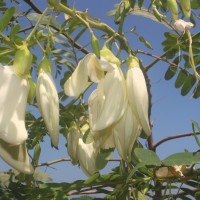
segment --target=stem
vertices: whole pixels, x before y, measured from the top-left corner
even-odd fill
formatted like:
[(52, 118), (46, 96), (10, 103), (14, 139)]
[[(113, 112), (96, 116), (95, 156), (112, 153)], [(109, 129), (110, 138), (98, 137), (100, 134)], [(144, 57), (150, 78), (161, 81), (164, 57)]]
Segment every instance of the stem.
[(47, 7), (42, 14), (35, 25), (33, 29), (26, 39), (27, 44), (28, 43), (35, 33), (40, 23), (46, 14), (47, 12), (47, 11), (51, 8)]

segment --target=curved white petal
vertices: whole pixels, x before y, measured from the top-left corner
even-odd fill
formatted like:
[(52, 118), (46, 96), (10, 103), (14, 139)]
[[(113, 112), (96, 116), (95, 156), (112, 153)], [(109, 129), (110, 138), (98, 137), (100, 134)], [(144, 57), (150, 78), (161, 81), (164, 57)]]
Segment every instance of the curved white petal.
[(25, 142), (19, 145), (11, 145), (8, 143), (2, 140), (0, 140), (0, 157), (11, 166), (17, 170), (26, 174), (31, 174), (35, 171), (30, 163), (29, 158), (27, 151)]
[(123, 116), (115, 126), (113, 130), (114, 132), (114, 138), (116, 147), (120, 156), (126, 161), (130, 161), (131, 159), (131, 154), (133, 146), (135, 142), (141, 131), (141, 127), (138, 121), (135, 116), (134, 116), (130, 106), (128, 105), (126, 110)]
[(127, 105), (127, 98), (125, 81), (122, 73), (120, 69), (116, 68), (116, 69), (109, 72), (108, 71), (106, 75), (103, 82), (103, 87), (105, 99), (101, 108), (97, 119), (95, 124), (92, 126), (92, 130), (95, 131), (99, 131), (109, 127), (110, 126), (117, 122), (122, 116), (123, 115)]
[(126, 86), (127, 84), (127, 92), (129, 103), (134, 114), (138, 119), (145, 133), (149, 136), (151, 132), (149, 123), (148, 110), (149, 105), (148, 94), (146, 83), (143, 73), (139, 67), (134, 67), (130, 69), (129, 69), (127, 73)]
[(82, 139), (83, 138), (79, 138), (78, 151), (78, 156), (80, 165), (82, 169), (87, 176), (90, 176), (94, 174), (94, 173), (98, 171), (96, 167), (95, 161), (96, 159), (97, 153), (97, 149), (94, 142), (87, 144), (85, 144)]
[(83, 60), (85, 66), (87, 66), (88, 74), (89, 77), (92, 82), (98, 83), (104, 76), (104, 72), (101, 68), (100, 63), (99, 65), (99, 60), (96, 56), (95, 54), (91, 53), (87, 55), (86, 55)]
[(28, 94), (29, 90), (29, 86), (28, 81), (27, 79), (18, 77), (14, 72), (14, 68), (10, 66), (6, 66), (2, 68), (0, 68), (0, 92), (1, 96), (0, 101), (0, 139), (1, 139), (11, 144), (16, 145), (23, 143), (27, 138), (27, 132), (25, 126), (25, 114)]
[(87, 88), (88, 84), (88, 73), (87, 66), (84, 65), (84, 61), (83, 59), (79, 61), (78, 65), (73, 73), (69, 79), (65, 82), (64, 87), (65, 94), (69, 96), (73, 96), (77, 97)]
[(117, 68), (117, 65), (113, 63), (109, 62), (102, 56), (101, 56), (100, 60), (98, 60), (100, 66), (103, 71), (111, 71)]
[(59, 103), (58, 96), (56, 88), (54, 81), (50, 72), (45, 73), (41, 72), (38, 77), (36, 88), (36, 96), (39, 108), (50, 135), (52, 143), (54, 146), (58, 146), (59, 136)]

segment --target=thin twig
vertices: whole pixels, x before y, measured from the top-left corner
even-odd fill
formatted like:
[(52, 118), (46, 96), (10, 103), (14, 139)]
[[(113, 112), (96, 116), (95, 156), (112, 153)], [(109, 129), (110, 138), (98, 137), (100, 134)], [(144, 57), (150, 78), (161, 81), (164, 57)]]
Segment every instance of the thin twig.
[[(195, 135), (193, 134), (195, 133), (192, 132), (188, 132), (190, 133), (179, 134), (167, 137), (159, 141), (155, 144), (154, 145), (155, 150), (158, 146), (167, 141), (175, 139), (180, 138), (191, 136)], [(200, 133), (200, 132), (196, 132), (195, 134), (197, 135), (199, 135)]]
[(42, 14), (42, 11), (31, 1), (33, 0), (24, 0), (24, 2), (28, 4), (33, 10), (40, 14)]
[[(60, 162), (67, 161), (71, 161), (71, 158), (63, 158), (59, 159), (47, 162), (39, 164), (38, 163), (36, 167), (49, 166)], [(118, 158), (112, 158), (108, 160), (111, 162), (119, 162), (122, 160)]]

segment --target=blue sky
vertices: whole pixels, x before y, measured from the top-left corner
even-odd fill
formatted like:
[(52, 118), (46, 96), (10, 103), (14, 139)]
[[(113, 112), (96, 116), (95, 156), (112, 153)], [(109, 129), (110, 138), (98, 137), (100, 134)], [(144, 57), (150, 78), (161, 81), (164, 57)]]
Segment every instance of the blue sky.
[[(191, 93), (183, 97), (180, 94), (180, 89), (175, 89), (174, 85), (175, 77), (169, 81), (164, 81), (164, 75), (169, 65), (163, 62), (158, 62), (148, 73), (151, 82), (152, 104), (152, 110), (151, 121), (153, 121), (153, 135), (155, 142), (156, 142), (166, 137), (176, 134), (184, 133), (192, 131), (190, 119), (200, 122), (199, 110), (200, 108), (200, 103), (199, 99), (196, 100), (191, 98)], [(133, 48), (143, 50), (159, 56), (163, 54), (161, 43), (164, 37), (164, 32), (166, 31), (173, 32), (164, 26), (148, 19), (132, 15), (127, 18), (125, 25), (125, 32), (135, 26), (137, 27), (137, 32), (142, 35), (145, 39), (151, 43), (153, 50), (147, 49), (143, 44), (139, 42), (138, 38), (131, 34), (127, 36), (130, 43)], [(70, 5), (76, 5), (77, 10), (83, 10), (88, 9), (88, 13), (100, 19), (100, 21), (104, 22), (111, 26), (113, 29), (117, 30), (117, 26), (113, 22), (113, 17), (106, 17), (107, 12), (113, 9), (113, 4), (120, 2), (116, 0), (103, 0), (99, 1), (91, 0), (79, 0), (73, 1), (69, 0)], [(51, 176), (55, 181), (62, 182), (70, 182), (76, 179), (81, 179), (86, 177), (78, 166), (74, 166), (69, 162), (65, 162), (46, 167), (42, 167), (41, 169)], [(162, 159), (171, 154), (184, 151), (184, 149), (188, 149), (190, 151), (197, 151), (198, 147), (193, 137), (187, 137), (187, 138), (170, 141), (163, 144), (158, 147), (157, 152)], [(66, 141), (61, 137), (60, 139), (59, 150), (52, 149), (50, 146), (50, 140), (47, 136), (43, 146), (40, 163), (58, 159), (61, 158), (68, 157), (65, 145)], [(145, 56), (140, 54), (139, 56), (142, 60), (144, 66), (153, 60), (151, 57)], [(38, 5), (41, 9), (45, 9), (45, 1), (34, 0), (34, 3)], [(117, 163), (109, 163), (102, 172), (103, 173), (109, 172), (111, 167), (112, 167)], [(1, 168), (7, 168), (7, 165), (2, 161), (0, 161)], [(27, 10), (27, 6), (23, 3), (20, 9)], [(87, 43), (85, 40), (79, 41), (83, 44)], [(199, 25), (193, 30), (197, 32)], [(118, 156), (115, 152), (114, 157)]]

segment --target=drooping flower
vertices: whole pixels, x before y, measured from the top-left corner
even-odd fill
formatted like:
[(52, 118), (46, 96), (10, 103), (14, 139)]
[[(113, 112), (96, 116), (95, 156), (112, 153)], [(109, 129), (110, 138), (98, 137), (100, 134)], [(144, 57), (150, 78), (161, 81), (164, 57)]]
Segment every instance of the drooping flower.
[[(92, 123), (91, 124), (92, 131), (99, 131), (103, 130), (116, 123), (122, 116), (123, 115), (127, 105), (127, 103), (126, 86), (124, 77), (120, 69), (118, 68), (117, 68), (113, 70), (106, 73), (104, 80), (103, 78), (100, 84), (99, 82), (100, 87), (96, 89), (98, 90), (102, 90), (103, 91), (99, 92), (99, 96), (97, 97), (97, 101), (99, 101), (98, 99), (104, 99), (103, 104), (102, 102), (100, 108), (97, 114), (96, 121)], [(96, 112), (94, 109), (93, 113)], [(89, 106), (90, 108), (90, 104), (89, 102)]]
[(87, 87), (88, 87), (89, 79), (93, 82), (98, 83), (104, 76), (104, 71), (109, 71), (113, 69), (114, 69), (115, 66), (107, 61), (103, 60), (103, 57), (100, 58), (102, 59), (98, 59), (95, 54), (91, 53), (87, 55), (84, 58), (79, 61), (78, 65), (73, 73), (69, 79), (65, 82), (64, 86), (64, 90), (66, 94), (65, 95), (78, 97), (82, 92), (84, 92)]
[(78, 163), (78, 144), (80, 135), (80, 131), (79, 131), (77, 126), (74, 122), (73, 125), (72, 123), (69, 129), (69, 131), (67, 135), (67, 151), (71, 159), (72, 163), (73, 165), (74, 163), (74, 165)]
[(11, 145), (8, 143), (0, 139), (0, 157), (11, 166), (17, 170), (26, 174), (32, 174), (34, 170), (29, 160), (29, 156), (27, 152), (26, 145), (25, 141), (21, 144), (17, 145)]
[(128, 105), (126, 110), (123, 116), (115, 126), (113, 129), (114, 133), (114, 138), (115, 144), (119, 154), (123, 159), (124, 160), (129, 162), (131, 159), (131, 154), (133, 146), (138, 136), (140, 135), (141, 131), (141, 127), (137, 119), (133, 113), (130, 106)]
[(6, 66), (0, 68), (0, 92), (1, 96), (0, 101), (0, 139), (1, 139), (10, 144), (14, 145), (18, 145), (23, 143), (27, 138), (27, 131), (25, 127), (25, 114), (28, 94), (29, 92), (29, 86), (27, 78), (22, 78), (18, 76), (15, 74), (15, 70), (13, 66)]
[(128, 100), (134, 115), (135, 115), (147, 136), (149, 136), (151, 133), (149, 121), (148, 111), (149, 107), (149, 100), (147, 88), (145, 79), (142, 70), (141, 70), (139, 65), (138, 60), (136, 57), (130, 56), (127, 61), (128, 68), (129, 68), (127, 73), (126, 82), (127, 90)]
[(181, 32), (185, 32), (185, 30), (189, 29), (194, 27), (194, 24), (190, 22), (187, 22), (181, 19), (179, 19), (174, 22), (174, 26), (176, 29), (177, 30)]
[(98, 171), (96, 167), (96, 158), (98, 150), (98, 147), (97, 147), (95, 142), (92, 142), (88, 144), (84, 143), (82, 138), (80, 136), (78, 144), (78, 155), (79, 163), (82, 169), (86, 175), (90, 176), (94, 174), (94, 173)]
[(52, 69), (52, 65), (45, 55), (39, 65), (39, 74), (36, 87), (36, 97), (40, 111), (51, 138), (52, 144), (56, 147), (58, 146), (59, 138), (59, 101), (57, 92), (55, 84), (53, 78), (51, 74)]

